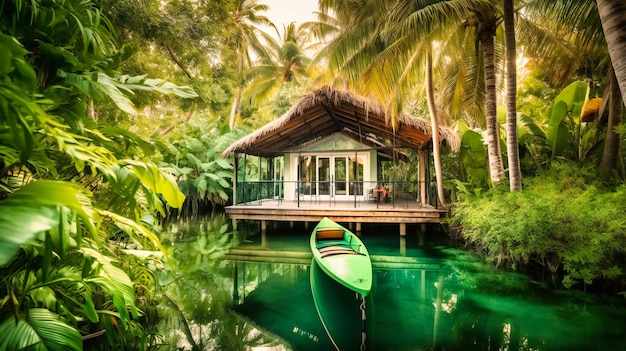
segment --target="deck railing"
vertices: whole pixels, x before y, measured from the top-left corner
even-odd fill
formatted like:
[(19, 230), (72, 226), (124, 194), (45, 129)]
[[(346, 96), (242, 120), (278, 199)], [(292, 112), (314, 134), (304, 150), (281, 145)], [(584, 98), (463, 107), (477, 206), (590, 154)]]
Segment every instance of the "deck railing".
[(437, 207), (434, 184), (429, 184), (426, 188), (426, 194), (421, 194), (421, 187), (418, 181), (353, 181), (349, 182), (341, 181), (319, 181), (315, 182), (293, 181), (254, 180), (237, 183), (237, 204), (242, 205), (274, 200), (279, 207), (287, 200), (303, 206), (334, 206), (340, 201), (344, 206), (346, 202), (352, 202), (356, 208), (363, 203), (374, 203), (387, 207), (406, 207), (413, 206), (424, 197), (430, 205)]

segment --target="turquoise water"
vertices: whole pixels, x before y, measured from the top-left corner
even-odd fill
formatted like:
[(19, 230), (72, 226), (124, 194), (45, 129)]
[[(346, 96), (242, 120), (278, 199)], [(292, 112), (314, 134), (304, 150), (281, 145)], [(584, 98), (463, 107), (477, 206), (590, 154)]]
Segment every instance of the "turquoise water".
[[(309, 229), (298, 223), (291, 229), (285, 222), (262, 236), (257, 229), (258, 225), (240, 226), (237, 243), (220, 239), (233, 236), (221, 226), (218, 233), (202, 236), (205, 254), (208, 240), (233, 247), (237, 254), (225, 260), (218, 260), (218, 273), (232, 299), (232, 309), (263, 333), (257, 344), (244, 340), (247, 349), (308, 350), (334, 350), (337, 343), (344, 350), (580, 350), (626, 350), (626, 304), (621, 296), (598, 296), (572, 291), (552, 291), (550, 281), (534, 280), (526, 275), (495, 271), (462, 250), (453, 248), (444, 235), (435, 233), (418, 233), (418, 227), (409, 226), (407, 239), (401, 240), (396, 226), (364, 225), (361, 237), (373, 258), (374, 268), (373, 290), (366, 300), (363, 314), (360, 298), (331, 282), (323, 282), (323, 301), (314, 301), (311, 291), (311, 266), (308, 243)], [(229, 333), (239, 333), (243, 325), (224, 321), (220, 338)], [(180, 253), (196, 251), (198, 245), (190, 238), (190, 250), (179, 248)], [(213, 260), (227, 250), (211, 250)], [(212, 284), (205, 285), (210, 295)], [(196, 258), (196, 264), (205, 260)], [(205, 335), (214, 339), (217, 335)]]

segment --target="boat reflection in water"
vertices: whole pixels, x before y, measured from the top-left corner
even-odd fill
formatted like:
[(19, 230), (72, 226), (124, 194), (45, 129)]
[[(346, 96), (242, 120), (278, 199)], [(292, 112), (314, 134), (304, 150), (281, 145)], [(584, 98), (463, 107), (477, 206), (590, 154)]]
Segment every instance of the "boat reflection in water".
[(319, 316), (321, 322), (329, 338), (337, 350), (364, 350), (366, 347), (366, 311), (365, 298), (351, 290), (348, 289), (324, 273), (315, 260), (312, 260), (310, 271), (310, 283), (314, 304)]
[(283, 245), (279, 238), (274, 237), (272, 244), (264, 247), (256, 245), (244, 245), (231, 249), (226, 257), (233, 265), (233, 299), (236, 309), (260, 326), (282, 338), (289, 349), (300, 350), (393, 350), (419, 345), (433, 347), (437, 342), (437, 329), (440, 325), (441, 308), (444, 270), (441, 263), (419, 257), (396, 256), (391, 252), (378, 252), (372, 256), (373, 277), (372, 288), (363, 310), (361, 296), (341, 285), (324, 273), (314, 261), (307, 240), (299, 240), (303, 245)]

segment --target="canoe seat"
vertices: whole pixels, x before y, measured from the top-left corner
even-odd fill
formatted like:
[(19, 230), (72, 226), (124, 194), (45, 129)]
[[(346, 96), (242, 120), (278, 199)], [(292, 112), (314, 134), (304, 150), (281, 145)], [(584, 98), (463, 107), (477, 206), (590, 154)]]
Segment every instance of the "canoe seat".
[(318, 228), (316, 231), (316, 237), (318, 241), (321, 240), (336, 240), (343, 239), (344, 235), (344, 230), (340, 228)]
[(352, 249), (346, 242), (346, 244), (340, 245), (336, 245), (318, 248), (318, 250), (320, 253), (329, 252), (327, 251), (345, 250), (349, 250), (354, 251), (353, 247)]
[(354, 250), (346, 248), (334, 248), (334, 250), (327, 250), (323, 252), (320, 249), (321, 257), (323, 258), (329, 256), (343, 254), (356, 254), (356, 252)]
[(325, 240), (321, 241), (318, 241), (316, 247), (319, 249), (331, 246), (340, 246), (349, 247), (350, 245), (347, 241), (343, 240)]

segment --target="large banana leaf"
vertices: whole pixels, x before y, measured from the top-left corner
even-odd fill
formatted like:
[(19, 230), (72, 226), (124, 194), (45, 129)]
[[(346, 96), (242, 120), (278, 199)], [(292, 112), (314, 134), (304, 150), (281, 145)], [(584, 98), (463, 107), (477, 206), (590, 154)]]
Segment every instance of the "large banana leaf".
[(61, 351), (82, 350), (82, 339), (80, 334), (76, 329), (62, 321), (58, 315), (46, 309), (40, 308), (33, 308), (28, 310), (25, 318), (17, 318), (13, 316), (0, 321), (0, 350), (4, 350), (53, 351)]
[(589, 89), (588, 84), (582, 81), (577, 81), (572, 83), (560, 92), (555, 99), (551, 114), (546, 137), (548, 145), (551, 148), (553, 157), (561, 155), (563, 151), (571, 145), (572, 141), (573, 128), (577, 126), (583, 106), (588, 97)]
[(4, 200), (0, 201), (0, 267), (8, 262), (18, 251), (21, 245), (29, 242), (41, 232), (58, 227), (59, 222), (61, 207), (68, 208), (81, 217), (90, 230), (95, 230), (90, 220), (91, 214), (91, 207), (83, 189), (76, 184), (66, 182), (45, 180), (40, 180), (28, 184), (12, 194)]
[(475, 131), (471, 130), (467, 130), (463, 135), (461, 143), (461, 147), (460, 154), (463, 164), (468, 167), (477, 168), (484, 168), (486, 164), (487, 151), (483, 139), (481, 135)]
[(569, 147), (571, 143), (570, 136), (570, 129), (567, 122), (568, 108), (567, 104), (563, 101), (558, 101), (553, 107), (546, 137), (548, 145), (552, 151), (552, 157), (561, 155), (563, 151)]
[(480, 187), (487, 183), (487, 174), (486, 170), (487, 156), (487, 150), (484, 144), (484, 140), (480, 133), (472, 130), (467, 130), (463, 135), (461, 143), (460, 157), (463, 165), (472, 184)]

